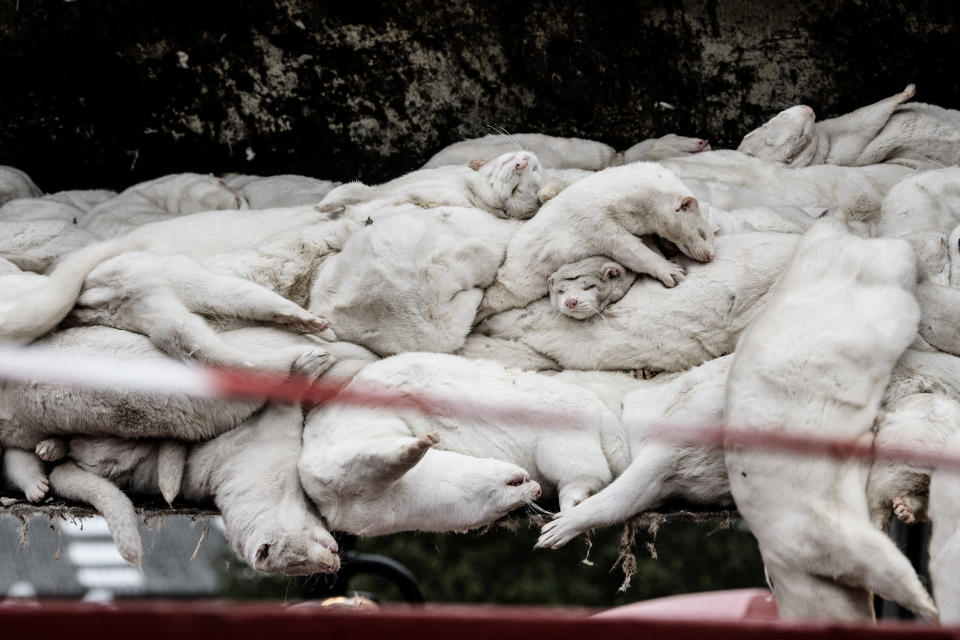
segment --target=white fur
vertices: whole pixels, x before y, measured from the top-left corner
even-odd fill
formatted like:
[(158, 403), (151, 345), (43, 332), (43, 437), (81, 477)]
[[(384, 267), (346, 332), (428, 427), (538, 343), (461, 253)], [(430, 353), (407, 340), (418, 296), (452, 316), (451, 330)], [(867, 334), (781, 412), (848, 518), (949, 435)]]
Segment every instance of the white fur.
[(464, 165), (477, 158), (488, 159), (515, 150), (517, 145), (536, 154), (545, 169), (574, 169), (597, 171), (607, 167), (642, 161), (652, 161), (704, 151), (710, 148), (706, 140), (668, 134), (659, 138), (644, 140), (619, 153), (607, 144), (585, 139), (569, 137), (565, 138), (534, 133), (507, 134), (492, 134), (479, 138), (464, 140), (450, 145), (435, 154), (422, 168), (433, 168), (448, 165)]
[(39, 197), (21, 198), (9, 201), (0, 207), (0, 221), (7, 221), (26, 222), (32, 220), (61, 220), (66, 222), (75, 223), (81, 215), (93, 207), (116, 196), (116, 192), (107, 190), (70, 190), (53, 193)]
[(141, 563), (142, 549), (138, 530), (136, 513), (130, 500), (111, 482), (95, 474), (86, 471), (69, 461), (55, 467), (50, 474), (50, 486), (57, 495), (65, 499), (85, 502), (95, 507), (104, 517), (121, 557), (139, 568)]
[[(934, 595), (939, 609), (941, 622), (946, 625), (960, 624), (960, 583), (956, 569), (960, 562), (960, 501), (956, 500), (960, 492), (960, 473), (956, 468), (942, 467), (934, 470), (930, 479), (929, 498), (929, 516), (933, 523), (929, 547), (929, 566)], [(945, 446), (942, 452), (960, 457), (960, 433), (954, 433)]]
[[(912, 295), (916, 277), (915, 259), (907, 243), (895, 240), (863, 240), (850, 235), (839, 220), (821, 220), (804, 235), (792, 263), (772, 291), (769, 302), (740, 338), (727, 381), (725, 422), (737, 429), (778, 430), (867, 441), (873, 437), (871, 429), (893, 367), (915, 335), (920, 312)], [(792, 456), (728, 446), (724, 454), (732, 494), (739, 510), (757, 538), (782, 619), (819, 618), (855, 619), (872, 617), (872, 591), (900, 603), (927, 618), (936, 619), (936, 609), (908, 561), (885, 535), (871, 526), (865, 493), (866, 467), (858, 461)]]
[(681, 136), (674, 134), (667, 134), (662, 137), (644, 140), (619, 153), (617, 162), (612, 164), (627, 164), (644, 161), (653, 162), (675, 157), (681, 157), (710, 150), (710, 145), (706, 140)]
[(249, 208), (245, 200), (229, 189), (222, 180), (207, 175), (185, 173), (168, 175), (132, 186), (114, 197), (93, 207), (78, 219), (77, 224), (100, 238), (118, 237), (144, 224), (205, 211), (245, 209)]
[(544, 370), (557, 371), (561, 368), (555, 361), (537, 352), (528, 346), (518, 341), (494, 338), (474, 332), (467, 336), (462, 347), (453, 354), (472, 359), (493, 360), (509, 368), (528, 370)]
[[(238, 554), (254, 569), (289, 575), (307, 575), (336, 572), (339, 568), (336, 543), (300, 487), (295, 463), (301, 448), (302, 413), (297, 406), (271, 405), (233, 430), (205, 443), (193, 445), (179, 463), (183, 481), (175, 486), (189, 501), (213, 500), (223, 517), (226, 536)], [(139, 493), (156, 494), (163, 489), (163, 476), (171, 462), (163, 460), (165, 442), (78, 437), (70, 440), (70, 462), (88, 473), (111, 480), (125, 489)], [(114, 523), (126, 523), (122, 498), (93, 503), (106, 516), (118, 546), (130, 545), (128, 529), (114, 527)], [(80, 489), (68, 497), (90, 502), (90, 496)], [(61, 484), (54, 482), (54, 493), (62, 492)], [(58, 466), (51, 475), (56, 480)]]
[(350, 237), (341, 252), (326, 262), (317, 275), (310, 297), (309, 309), (328, 318), (340, 338), (361, 344), (381, 355), (415, 350), (451, 352), (461, 347), (472, 325), (484, 288), (490, 284), (503, 257), (507, 241), (520, 222), (497, 219), (477, 209), (448, 207), (426, 210), (415, 208), (381, 219)]
[(245, 279), (217, 274), (204, 268), (194, 260), (185, 256), (159, 256), (138, 252), (127, 252), (102, 264), (90, 274), (71, 318), (85, 324), (101, 324), (144, 334), (167, 355), (190, 357), (224, 366), (245, 366), (253, 358), (247, 349), (234, 349), (204, 318), (214, 318), (221, 321), (240, 320), (277, 324), (298, 332), (319, 334), (329, 328), (329, 322), (268, 289)]
[[(256, 211), (210, 211), (144, 225), (123, 236), (91, 245), (66, 255), (47, 277), (34, 274), (17, 274), (0, 276), (0, 340), (27, 341), (43, 335), (63, 319), (74, 305), (87, 275), (101, 263), (124, 252), (148, 249), (152, 253), (204, 256), (214, 253), (256, 252), (258, 246), (267, 238), (315, 223), (330, 222), (330, 216), (321, 214), (313, 207), (290, 208)], [(352, 226), (348, 220), (334, 221), (334, 226)], [(272, 257), (274, 271), (283, 271), (276, 258)], [(324, 254), (330, 247), (322, 246), (318, 250)], [(293, 248), (301, 246), (294, 236)], [(342, 235), (335, 228), (330, 234)]]
[[(394, 410), (335, 405), (313, 410), (304, 433), (304, 451), (299, 464), (302, 484), (333, 527), (371, 536), (401, 530), (459, 530), (481, 526), (540, 494), (540, 487), (529, 481), (531, 474), (549, 494), (558, 496), (561, 508), (567, 510), (609, 482), (612, 470), (624, 467), (628, 454), (618, 419), (594, 393), (541, 374), (508, 370), (492, 362), (469, 360), (448, 355), (408, 353), (392, 357), (364, 368), (346, 391), (386, 390), (414, 398), (424, 395), (459, 404), (440, 415), (399, 413)], [(365, 501), (381, 496), (392, 507), (384, 514)], [(520, 415), (505, 415), (498, 410), (522, 407)], [(562, 423), (540, 417), (543, 413), (565, 417)], [(440, 472), (444, 480), (428, 481)], [(429, 515), (422, 510), (432, 504)]]
[(535, 154), (524, 151), (513, 151), (495, 157), (479, 166), (455, 165), (415, 171), (383, 184), (370, 186), (357, 182), (348, 183), (331, 191), (319, 205), (321, 211), (334, 212), (344, 209), (347, 216), (358, 222), (377, 221), (384, 215), (381, 211), (404, 205), (414, 205), (426, 209), (442, 206), (475, 207), (502, 218), (527, 219), (534, 215), (540, 207), (539, 193), (542, 180), (539, 160)]
[(739, 334), (761, 307), (770, 286), (789, 261), (799, 237), (794, 234), (751, 233), (717, 237), (717, 258), (706, 264), (681, 258), (677, 260), (689, 270), (686, 280), (671, 290), (648, 278), (639, 278), (620, 301), (609, 306), (600, 317), (580, 321), (558, 314), (546, 299), (536, 301), (523, 309), (513, 310), (490, 317), (478, 327), (478, 331), (492, 337), (518, 341), (551, 358), (566, 368), (591, 369), (646, 369), (658, 371), (680, 371), (732, 351)]
[(0, 221), (6, 223), (13, 222), (24, 223), (37, 220), (52, 221), (58, 221), (73, 224), (75, 219), (83, 214), (83, 210), (73, 204), (51, 199), (49, 195), (38, 198), (21, 198), (10, 201), (0, 207)]
[[(0, 445), (31, 450), (50, 436), (76, 434), (134, 437), (165, 437), (192, 440), (206, 439), (231, 429), (254, 412), (262, 403), (251, 401), (232, 401), (150, 393), (125, 393), (91, 390), (56, 384), (3, 382), (0, 386)], [(221, 338), (236, 350), (245, 352), (247, 361), (257, 367), (280, 373), (296, 373), (315, 378), (325, 373), (336, 361), (336, 353), (344, 354), (351, 360), (357, 360), (356, 351), (366, 354), (361, 360), (376, 359), (367, 351), (346, 343), (330, 343), (273, 329), (256, 327), (224, 332)], [(75, 352), (149, 359), (165, 357), (143, 336), (106, 327), (83, 327), (56, 333), (41, 341), (46, 345)]]
[(607, 169), (575, 183), (547, 202), (536, 216), (519, 230), (508, 243), (506, 260), (497, 274), (497, 280), (485, 293), (479, 317), (525, 305), (547, 293), (547, 277), (560, 266), (594, 255), (608, 257), (638, 274), (649, 274), (670, 288), (683, 280), (683, 268), (647, 247), (638, 236), (655, 235), (672, 242), (686, 255), (703, 262), (714, 258), (713, 230), (696, 199), (673, 173), (653, 163), (638, 163)]
[(875, 165), (860, 167), (815, 166), (793, 169), (735, 151), (713, 151), (682, 158), (665, 160), (659, 163), (672, 170), (683, 180), (719, 181), (752, 192), (751, 198), (756, 198), (756, 194), (774, 197), (783, 203), (814, 210), (842, 208), (851, 211), (855, 219), (865, 219), (877, 213), (884, 198), (893, 185), (912, 173), (912, 169), (894, 165)]
[(342, 183), (297, 175), (278, 175), (263, 177), (251, 175), (236, 174), (223, 177), (226, 187), (236, 193), (248, 203), (250, 210), (318, 204), (333, 189)]
[(2, 453), (3, 467), (3, 476), (9, 484), (23, 492), (28, 500), (35, 503), (43, 500), (46, 496), (49, 486), (49, 479), (44, 469), (42, 460), (31, 451), (17, 448), (5, 448)]
[(738, 150), (752, 156), (794, 167), (803, 167), (819, 164), (850, 165), (862, 165), (882, 162), (882, 158), (861, 162), (857, 161), (864, 149), (884, 128), (897, 109), (914, 95), (916, 88), (911, 84), (898, 94), (839, 117), (817, 122), (812, 108), (802, 105), (789, 108), (743, 138)]
[(935, 169), (946, 166), (960, 164), (960, 111), (942, 108), (935, 105), (920, 103), (911, 103), (898, 107), (880, 133), (864, 148), (856, 159), (855, 164), (886, 163), (897, 164), (916, 169)]
[(902, 180), (891, 189), (883, 201), (880, 216), (873, 225), (875, 235), (906, 239), (918, 254), (921, 278), (936, 284), (947, 284), (949, 280), (947, 238), (960, 223), (960, 167), (942, 169), (918, 173)]
[[(731, 501), (723, 451), (720, 447), (681, 444), (664, 439), (659, 430), (670, 427), (709, 427), (722, 423), (726, 380), (733, 355), (717, 358), (680, 374), (662, 374), (650, 380), (619, 386), (634, 387), (623, 400), (623, 425), (630, 439), (631, 465), (604, 490), (545, 525), (537, 546), (558, 548), (589, 529), (616, 524), (671, 499), (708, 504), (723, 504)], [(877, 444), (895, 451), (898, 447), (938, 451), (960, 424), (960, 388), (960, 359), (951, 356), (907, 350), (895, 369), (885, 393), (885, 409), (878, 420)], [(931, 469), (897, 461), (879, 460), (872, 464), (866, 489), (872, 523), (885, 532), (895, 499), (904, 514), (904, 506), (914, 506), (914, 517), (923, 517), (926, 503), (922, 496)], [(600, 373), (565, 371), (558, 378), (583, 384), (585, 378)], [(607, 389), (618, 386), (616, 380), (602, 380)], [(945, 385), (955, 386), (950, 392)]]
[(68, 221), (47, 219), (22, 222), (0, 221), (0, 254), (5, 255), (9, 254), (32, 258), (40, 264), (48, 266), (57, 262), (65, 255), (78, 249), (98, 241), (97, 237)]
[(561, 267), (548, 278), (549, 293), (551, 305), (562, 314), (579, 320), (601, 314), (609, 305), (618, 301), (626, 294), (637, 276), (614, 261), (598, 256), (593, 256)]
[(686, 372), (673, 375), (662, 374), (650, 380), (634, 381), (637, 388), (624, 397), (622, 422), (630, 442), (631, 464), (608, 487), (544, 525), (537, 547), (559, 548), (578, 535), (596, 527), (607, 526), (622, 522), (639, 513), (656, 507), (671, 498), (712, 505), (730, 504), (731, 498), (721, 448), (664, 441), (658, 431), (666, 425), (697, 427), (718, 425), (722, 419), (725, 382), (732, 356), (717, 358)]
[(10, 166), (0, 165), (0, 206), (12, 200), (19, 198), (33, 198), (41, 196), (42, 192), (25, 172)]
[(518, 150), (517, 145), (535, 154), (545, 168), (567, 169), (571, 168), (596, 171), (616, 163), (616, 152), (614, 148), (600, 142), (579, 138), (565, 138), (534, 133), (521, 133), (512, 135), (492, 134), (483, 137), (464, 140), (450, 145), (438, 152), (424, 164), (423, 169), (451, 165), (465, 165), (476, 158), (487, 160), (503, 154)]
[[(875, 446), (891, 452), (904, 451), (925, 451), (935, 454), (941, 452), (948, 439), (960, 428), (960, 401), (935, 393), (915, 393), (903, 397), (885, 406), (877, 420)], [(892, 513), (905, 522), (910, 523), (927, 519), (927, 490), (932, 467), (921, 463), (882, 459), (874, 461), (870, 469), (866, 490), (871, 520), (880, 531), (888, 531)]]

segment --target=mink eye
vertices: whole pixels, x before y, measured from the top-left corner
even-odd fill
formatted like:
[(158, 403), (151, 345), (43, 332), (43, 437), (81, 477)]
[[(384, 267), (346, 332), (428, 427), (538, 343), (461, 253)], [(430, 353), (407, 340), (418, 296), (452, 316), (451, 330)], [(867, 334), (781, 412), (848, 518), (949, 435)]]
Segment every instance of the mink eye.
[(702, 229), (698, 231), (699, 235), (702, 238), (700, 239), (706, 240), (706, 235), (705, 233)]
[(564, 289), (558, 289), (557, 292), (558, 294), (562, 294), (564, 293)]
[(589, 290), (597, 288), (596, 287), (595, 283), (590, 285), (585, 287), (584, 290), (585, 291)]

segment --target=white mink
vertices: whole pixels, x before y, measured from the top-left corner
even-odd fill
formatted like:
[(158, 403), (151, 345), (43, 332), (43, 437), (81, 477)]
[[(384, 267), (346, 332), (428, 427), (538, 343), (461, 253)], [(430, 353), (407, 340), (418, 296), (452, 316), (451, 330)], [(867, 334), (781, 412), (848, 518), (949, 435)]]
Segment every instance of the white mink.
[[(0, 444), (30, 450), (35, 449), (46, 459), (56, 459), (60, 453), (52, 436), (77, 434), (133, 437), (165, 437), (192, 440), (207, 439), (234, 427), (263, 403), (254, 401), (235, 401), (167, 394), (94, 390), (52, 383), (7, 381), (0, 384)], [(223, 332), (222, 337), (236, 348), (246, 350), (249, 362), (256, 367), (284, 374), (293, 373), (315, 378), (325, 373), (337, 360), (336, 354), (347, 348), (348, 355), (356, 351), (367, 354), (367, 361), (375, 359), (368, 351), (346, 343), (331, 343), (274, 329), (254, 327)], [(162, 362), (167, 359), (144, 336), (111, 328), (95, 326), (70, 329), (50, 335), (40, 343), (70, 353), (104, 357), (120, 357)]]
[[(571, 508), (612, 480), (611, 467), (619, 471), (629, 455), (618, 419), (594, 393), (551, 376), (509, 369), (493, 362), (467, 359), (445, 354), (405, 353), (369, 365), (355, 377), (351, 388), (393, 392), (415, 399), (420, 395), (442, 399), (455, 404), (440, 415), (398, 415), (397, 410), (332, 405), (323, 411), (322, 423), (312, 421), (309, 429), (324, 433), (327, 440), (338, 444), (321, 452), (328, 459), (344, 460), (348, 450), (363, 459), (366, 443), (389, 443), (436, 434), (440, 440), (435, 449), (483, 458), (495, 458), (524, 468), (540, 484), (546, 495), (558, 497), (562, 511)], [(540, 416), (544, 413), (568, 418), (566, 426)], [(516, 407), (522, 407), (521, 416), (502, 415)], [(569, 451), (577, 451), (574, 459), (569, 456)]]
[[(339, 568), (338, 547), (300, 486), (296, 465), (300, 452), (303, 417), (299, 406), (270, 405), (232, 430), (209, 441), (180, 449), (182, 458), (171, 460), (170, 447), (184, 446), (165, 441), (78, 437), (71, 438), (67, 477), (60, 477), (62, 467), (56, 467), (50, 475), (53, 492), (93, 503), (106, 518), (119, 549), (137, 547), (135, 520), (131, 531), (125, 496), (113, 494), (111, 499), (99, 498), (87, 488), (94, 482), (110, 481), (129, 491), (146, 494), (168, 493), (172, 487), (190, 501), (213, 500), (223, 517), (226, 536), (237, 553), (255, 570), (291, 575), (307, 575), (336, 572)], [(172, 465), (177, 473), (175, 483), (164, 489), (164, 476)]]
[(706, 152), (683, 158), (664, 160), (660, 164), (672, 170), (683, 180), (695, 185), (700, 181), (720, 182), (768, 197), (774, 197), (782, 203), (814, 211), (826, 209), (842, 208), (848, 210), (852, 219), (867, 220), (877, 215), (885, 196), (896, 183), (913, 172), (910, 168), (893, 165), (874, 165), (859, 167), (844, 167), (820, 165), (794, 169), (731, 150)]
[(738, 150), (750, 155), (795, 167), (823, 164), (861, 166), (882, 163), (896, 164), (915, 169), (935, 169), (960, 162), (960, 112), (924, 103), (904, 104), (916, 94), (912, 83), (899, 93), (841, 116), (816, 122), (814, 110), (807, 106), (798, 106), (785, 110), (763, 125), (745, 136)]
[(872, 224), (876, 236), (903, 238), (908, 241), (920, 258), (919, 265), (921, 278), (936, 284), (948, 284), (949, 276), (946, 266), (949, 261), (947, 239), (960, 223), (960, 167), (952, 167), (943, 169), (918, 173), (902, 180), (891, 189), (883, 201), (879, 218)]
[(674, 244), (685, 255), (703, 263), (714, 259), (714, 231), (698, 201), (673, 173), (653, 163), (636, 163), (628, 166), (610, 168), (574, 183), (545, 204), (534, 218), (525, 224), (510, 240), (505, 261), (498, 272), (496, 282), (485, 292), (479, 315), (480, 319), (501, 311), (523, 306), (547, 293), (546, 278), (562, 265), (595, 255), (608, 257), (636, 273), (651, 275), (667, 287), (673, 287), (682, 281), (685, 272), (682, 266), (666, 259), (646, 246), (638, 236), (655, 235)]
[(534, 153), (515, 151), (503, 154), (484, 162), (417, 170), (385, 183), (371, 186), (358, 182), (347, 183), (331, 191), (319, 205), (319, 211), (335, 213), (342, 210), (353, 220), (364, 223), (381, 219), (382, 211), (405, 205), (415, 205), (426, 210), (442, 206), (475, 207), (501, 218), (527, 219), (535, 215), (541, 204), (539, 197), (542, 180), (539, 160)]
[(492, 360), (510, 368), (539, 371), (558, 371), (562, 369), (556, 361), (539, 353), (530, 347), (516, 340), (512, 340), (489, 337), (476, 332), (468, 334), (462, 346), (452, 354), (472, 359)]
[(208, 175), (184, 173), (172, 174), (134, 185), (112, 198), (93, 207), (78, 219), (77, 224), (99, 238), (117, 237), (145, 224), (184, 215), (207, 211), (245, 209), (249, 208), (245, 200), (229, 189), (223, 181)]
[[(835, 437), (866, 442), (874, 437), (871, 429), (894, 365), (915, 336), (920, 311), (912, 296), (916, 281), (915, 257), (907, 244), (898, 240), (856, 238), (836, 219), (820, 220), (803, 236), (792, 263), (777, 282), (765, 307), (739, 339), (727, 382), (724, 421), (733, 427)], [(930, 619), (937, 619), (937, 610), (911, 566), (890, 539), (871, 525), (865, 490), (867, 467), (858, 461), (762, 452), (727, 442), (724, 459), (735, 503), (757, 539), (782, 618), (871, 619), (873, 591)]]
[(116, 192), (108, 190), (68, 190), (45, 195), (40, 197), (20, 198), (9, 201), (0, 207), (0, 221), (10, 221), (25, 222), (33, 220), (61, 220), (66, 222), (75, 223), (79, 217), (91, 208), (116, 196)]
[(58, 262), (66, 255), (88, 245), (98, 242), (97, 237), (69, 221), (49, 219), (23, 221), (0, 221), (0, 254), (22, 256), (30, 258), (47, 267)]
[[(625, 466), (628, 453), (617, 416), (593, 393), (550, 376), (506, 369), (495, 363), (465, 359), (443, 354), (407, 353), (367, 366), (346, 389), (360, 394), (390, 391), (415, 401), (419, 396), (431, 407), (431, 397), (456, 403), (441, 415), (407, 414), (392, 410), (333, 404), (314, 410), (308, 418), (300, 467), (302, 485), (334, 527), (370, 535), (402, 530), (459, 530), (480, 526), (540, 495), (540, 484), (547, 493), (557, 496), (562, 510), (567, 510), (609, 482), (612, 468)], [(355, 501), (357, 492), (377, 501), (386, 487), (404, 498), (391, 498), (389, 513), (373, 511), (373, 505)], [(542, 417), (542, 413), (565, 415), (567, 427)], [(445, 478), (436, 488), (423, 482), (439, 473)], [(503, 410), (523, 406), (522, 415), (504, 415)], [(435, 500), (427, 518), (421, 512)], [(446, 501), (455, 498), (453, 508)]]
[[(613, 525), (671, 499), (707, 504), (724, 504), (732, 501), (722, 448), (662, 439), (670, 434), (660, 429), (719, 426), (723, 419), (726, 378), (733, 355), (727, 355), (677, 374), (662, 374), (651, 379), (618, 382), (627, 393), (623, 401), (622, 423), (630, 439), (631, 465), (606, 488), (545, 525), (537, 546), (557, 548), (592, 528)], [(907, 350), (897, 365), (885, 393), (884, 408), (878, 420), (876, 442), (883, 446), (897, 445), (938, 450), (960, 424), (960, 359), (953, 356)], [(931, 469), (897, 461), (877, 460), (872, 464), (866, 488), (872, 522), (884, 532), (895, 507), (899, 517), (906, 517), (912, 505), (914, 517), (923, 517), (923, 495)], [(581, 384), (601, 372), (580, 372), (567, 369), (556, 377)], [(618, 385), (617, 377), (601, 380), (607, 392)], [(622, 392), (612, 394), (619, 406)]]
[(139, 252), (127, 252), (100, 265), (89, 275), (70, 319), (83, 324), (99, 324), (141, 333), (168, 355), (199, 360), (223, 366), (243, 367), (256, 358), (246, 344), (238, 350), (207, 321), (211, 318), (226, 327), (252, 322), (279, 325), (296, 332), (319, 334), (329, 329), (329, 322), (265, 287), (242, 278), (214, 273), (189, 257), (176, 255), (160, 256)]
[(304, 176), (287, 174), (261, 177), (253, 175), (233, 174), (224, 177), (223, 181), (226, 187), (244, 199), (252, 210), (318, 204), (333, 189), (342, 183)]
[(517, 134), (491, 134), (483, 137), (464, 140), (447, 146), (430, 158), (422, 168), (433, 168), (448, 165), (466, 164), (477, 158), (488, 159), (515, 150), (518, 146), (537, 155), (544, 168), (557, 169), (577, 169), (595, 171), (611, 166), (641, 161), (653, 161), (708, 150), (710, 145), (705, 140), (668, 134), (660, 138), (644, 140), (619, 153), (613, 147), (596, 141), (573, 137), (559, 137), (536, 133), (521, 133)]
[(896, 164), (920, 170), (935, 169), (960, 163), (960, 111), (923, 103), (910, 103), (898, 107), (884, 128), (863, 150), (857, 158), (855, 164), (885, 163)]
[(803, 167), (820, 164), (847, 165), (872, 164), (883, 161), (879, 159), (866, 162), (856, 162), (864, 149), (878, 135), (901, 105), (915, 95), (915, 87), (911, 84), (897, 94), (839, 117), (816, 122), (814, 109), (806, 105), (795, 106), (785, 110), (760, 127), (747, 134), (740, 143), (738, 150), (751, 156), (795, 167)]
[(732, 503), (721, 447), (665, 440), (661, 430), (673, 425), (677, 428), (717, 427), (722, 421), (724, 388), (728, 371), (733, 355), (714, 359), (685, 372), (659, 375), (650, 380), (634, 380), (633, 388), (623, 399), (622, 423), (630, 444), (631, 464), (607, 487), (544, 525), (537, 547), (559, 548), (578, 535), (594, 528), (620, 523), (644, 511), (658, 507), (668, 499), (680, 499), (699, 504), (720, 505)]
[(311, 291), (309, 309), (329, 319), (340, 338), (360, 344), (382, 355), (411, 351), (451, 352), (461, 347), (470, 330), (485, 287), (491, 283), (502, 260), (507, 241), (520, 222), (495, 218), (478, 209), (448, 207), (426, 210), (409, 210), (381, 219), (351, 236), (340, 253), (325, 262), (318, 272)]
[(601, 256), (593, 256), (562, 266), (548, 277), (550, 303), (552, 307), (564, 315), (579, 320), (587, 319), (593, 316), (602, 316), (603, 312), (609, 305), (618, 301), (625, 295), (636, 278), (636, 274), (625, 269), (622, 265)]
[(42, 192), (26, 173), (20, 170), (10, 166), (0, 165), (0, 205), (19, 198), (33, 198), (41, 196)]
[[(930, 478), (928, 515), (933, 524), (929, 547), (929, 567), (933, 590), (940, 613), (940, 622), (945, 625), (955, 625), (960, 623), (960, 582), (957, 575), (956, 568), (960, 562), (960, 502), (956, 499), (960, 492), (960, 472), (954, 467), (937, 467)], [(942, 450), (945, 455), (960, 456), (960, 433), (954, 433)]]
[[(941, 452), (949, 439), (960, 427), (960, 401), (937, 393), (915, 393), (900, 398), (886, 405), (877, 420), (875, 445), (889, 452), (928, 452), (934, 454)], [(892, 514), (908, 524), (921, 520), (926, 520), (929, 483), (932, 466), (912, 461), (877, 459), (871, 465), (866, 490), (871, 520), (878, 529), (884, 532), (888, 530)]]
[[(314, 223), (353, 226), (348, 220), (332, 220), (331, 216), (319, 213), (313, 206), (257, 211), (209, 211), (144, 225), (123, 236), (89, 245), (66, 255), (47, 276), (27, 273), (0, 276), (0, 340), (26, 342), (42, 335), (56, 326), (73, 308), (87, 275), (100, 264), (124, 252), (145, 250), (159, 254), (181, 254), (193, 257), (201, 257), (216, 253), (255, 252), (266, 238)], [(293, 242), (295, 254), (288, 257), (298, 260), (301, 244)], [(306, 243), (302, 249), (311, 249), (311, 243)]]
[(564, 368), (680, 371), (732, 351), (740, 333), (762, 306), (769, 288), (789, 261), (799, 238), (796, 234), (748, 233), (716, 237), (717, 258), (706, 264), (679, 258), (688, 270), (687, 279), (677, 287), (668, 290), (652, 279), (639, 278), (621, 300), (607, 307), (602, 316), (580, 321), (558, 314), (547, 299), (537, 300), (523, 309), (511, 310), (488, 318), (476, 328), (482, 335), (509, 340), (515, 340), (556, 361)]

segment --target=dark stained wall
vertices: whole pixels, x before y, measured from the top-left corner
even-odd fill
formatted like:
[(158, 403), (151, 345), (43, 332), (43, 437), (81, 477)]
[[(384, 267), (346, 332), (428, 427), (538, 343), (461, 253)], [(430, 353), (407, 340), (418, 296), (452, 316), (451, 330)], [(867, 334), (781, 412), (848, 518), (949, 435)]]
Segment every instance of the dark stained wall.
[(786, 106), (808, 102), (823, 116), (836, 115), (901, 90), (909, 81), (918, 83), (917, 100), (960, 109), (960, 3), (922, 0), (821, 0), (769, 2), (763, 0), (651, 1), (632, 2), (455, 0), (382, 4), (368, 1), (252, 0), (155, 1), (141, 0), (0, 0), (0, 162), (27, 170), (45, 191), (103, 186), (117, 188), (164, 173), (183, 171), (305, 174), (329, 179), (379, 181), (414, 168), (447, 142), (487, 133), (486, 125), (599, 139), (621, 148), (644, 138), (673, 132), (709, 138), (715, 147), (736, 145), (742, 134)]

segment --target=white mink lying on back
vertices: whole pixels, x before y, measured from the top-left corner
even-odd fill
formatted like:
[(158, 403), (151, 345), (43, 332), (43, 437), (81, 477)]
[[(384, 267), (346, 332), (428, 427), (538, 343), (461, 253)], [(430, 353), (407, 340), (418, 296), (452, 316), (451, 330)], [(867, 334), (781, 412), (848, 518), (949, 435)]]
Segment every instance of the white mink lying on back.
[[(412, 524), (399, 503), (388, 518), (366, 520), (351, 506), (349, 520), (340, 521), (352, 487), (367, 475), (375, 476), (395, 466), (397, 478), (413, 473), (431, 457), (439, 459), (453, 455), (499, 461), (493, 468), (520, 468), (524, 473), (513, 482), (519, 490), (532, 476), (546, 492), (558, 497), (561, 509), (569, 509), (611, 480), (611, 467), (620, 470), (628, 454), (618, 419), (594, 393), (551, 376), (507, 369), (493, 362), (466, 359), (445, 354), (403, 353), (365, 367), (347, 389), (356, 393), (387, 392), (439, 409), (439, 413), (424, 414), (335, 403), (316, 409), (308, 419), (300, 468), (304, 486), (330, 521), (375, 533), (385, 533), (399, 526), (438, 531), (449, 526), (445, 509), (436, 508), (429, 521)], [(389, 462), (392, 450), (401, 456), (407, 447), (413, 447), (403, 466), (400, 460)], [(470, 485), (451, 475), (444, 483), (470, 491)], [(474, 497), (463, 496), (467, 503), (480, 503), (486, 496), (482, 493)], [(424, 499), (429, 500), (431, 488), (423, 487)], [(562, 416), (566, 424), (558, 424), (555, 416)], [(524, 407), (519, 416), (514, 408)], [(403, 521), (390, 523), (389, 517)]]
[[(11, 274), (0, 276), (0, 340), (27, 342), (52, 330), (74, 307), (87, 276), (102, 263), (123, 253), (133, 251), (147, 251), (160, 254), (181, 254), (193, 257), (209, 256), (213, 253), (256, 252), (266, 239), (295, 228), (317, 223), (352, 224), (349, 220), (334, 220), (329, 216), (320, 213), (312, 206), (255, 211), (207, 211), (143, 225), (123, 236), (91, 244), (68, 254), (45, 276), (34, 274)], [(311, 247), (310, 242), (302, 246), (293, 241), (292, 246), (298, 252)], [(304, 262), (295, 255), (286, 258), (293, 258), (299, 267)], [(282, 271), (282, 265), (275, 265), (273, 269)]]

